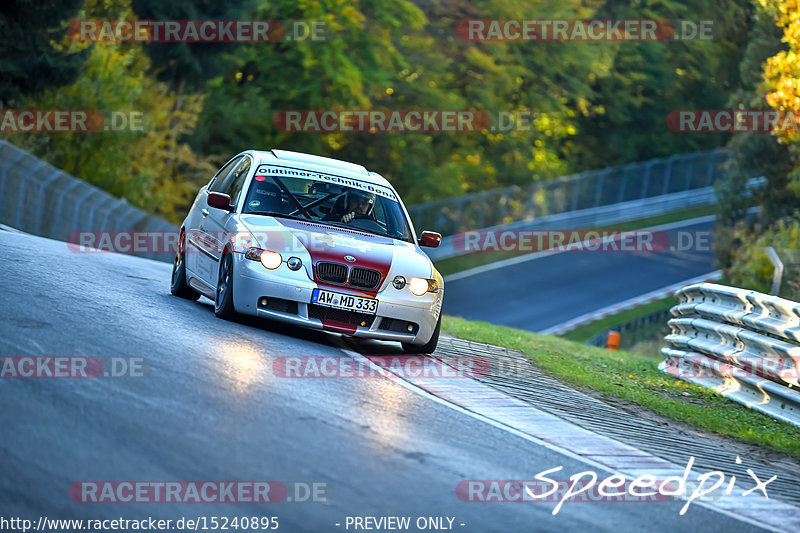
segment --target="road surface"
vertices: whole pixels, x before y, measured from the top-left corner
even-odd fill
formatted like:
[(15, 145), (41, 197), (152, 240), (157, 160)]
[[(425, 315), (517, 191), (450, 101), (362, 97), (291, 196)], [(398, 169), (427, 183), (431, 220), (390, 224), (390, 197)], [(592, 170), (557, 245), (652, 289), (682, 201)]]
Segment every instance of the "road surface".
[[(530, 479), (534, 473), (561, 465), (565, 477), (588, 469), (584, 464), (425, 397), (387, 379), (284, 379), (272, 374), (272, 361), (284, 355), (325, 355), (344, 358), (340, 337), (268, 324), (228, 322), (215, 318), (210, 302), (188, 302), (169, 295), (170, 265), (128, 256), (71, 252), (64, 243), (0, 230), (3, 304), (0, 308), (0, 356), (48, 355), (145, 357), (150, 369), (147, 377), (91, 379), (0, 379), (0, 498), (3, 516), (28, 518), (116, 518), (226, 516), (278, 516), (281, 531), (344, 531), (347, 516), (455, 517), (453, 530), (468, 532), (507, 531), (753, 531), (755, 527), (697, 505), (682, 517), (678, 512), (683, 503), (568, 503), (553, 517), (553, 503), (467, 503), (455, 497), (459, 481), (473, 479)], [(260, 480), (322, 482), (332, 496), (328, 503), (216, 504), (78, 504), (69, 498), (70, 484), (88, 480)], [(527, 300), (542, 306), (542, 295), (531, 294)]]
[(545, 253), (532, 260), (516, 259), (506, 266), (488, 265), (479, 272), (465, 277), (461, 273), (446, 279), (444, 309), (445, 314), (533, 331), (541, 331), (611, 305), (715, 270), (710, 242), (713, 222), (704, 219), (664, 230), (669, 236), (671, 250), (655, 252), (616, 252), (612, 251)]

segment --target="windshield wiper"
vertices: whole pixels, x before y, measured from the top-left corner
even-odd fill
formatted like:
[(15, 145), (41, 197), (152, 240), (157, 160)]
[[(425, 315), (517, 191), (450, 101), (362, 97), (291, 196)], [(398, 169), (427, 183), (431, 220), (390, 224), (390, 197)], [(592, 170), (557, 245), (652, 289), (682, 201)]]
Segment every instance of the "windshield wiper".
[(260, 215), (265, 216), (269, 216), (281, 218), (285, 218), (295, 220), (306, 221), (310, 220), (308, 218), (292, 215), (274, 212), (268, 211), (250, 211), (242, 214)]
[(329, 221), (325, 221), (324, 223), (340, 228), (353, 231), (358, 231), (372, 234), (393, 239), (393, 237), (385, 233), (380, 232), (372, 230), (365, 229), (357, 226), (351, 226), (334, 222)]

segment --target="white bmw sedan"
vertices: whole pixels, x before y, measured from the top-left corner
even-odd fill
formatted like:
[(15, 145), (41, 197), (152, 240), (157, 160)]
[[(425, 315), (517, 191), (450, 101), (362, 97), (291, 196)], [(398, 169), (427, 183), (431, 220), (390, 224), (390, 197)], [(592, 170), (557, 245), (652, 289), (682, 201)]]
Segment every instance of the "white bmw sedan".
[(426, 230), (417, 238), (408, 214), (396, 191), (385, 178), (359, 165), (323, 157), (280, 150), (250, 151), (235, 156), (200, 190), (183, 224), (172, 274), (171, 294), (196, 301), (202, 294), (215, 301), (215, 315), (228, 320), (241, 313), (354, 336), (401, 342), (406, 353), (433, 353), (438, 342), (443, 296), (443, 278), (420, 247), (438, 247), (442, 236)]

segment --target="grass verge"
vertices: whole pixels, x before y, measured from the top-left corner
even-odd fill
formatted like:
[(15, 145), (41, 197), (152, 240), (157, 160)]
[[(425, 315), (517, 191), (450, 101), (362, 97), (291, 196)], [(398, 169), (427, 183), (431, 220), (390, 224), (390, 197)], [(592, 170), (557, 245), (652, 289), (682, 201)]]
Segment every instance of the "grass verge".
[(660, 359), (621, 351), (614, 352), (588, 346), (564, 339), (511, 328), (446, 316), (442, 326), (445, 331), (460, 338), (520, 350), (533, 360), (541, 369), (565, 383), (598, 391), (603, 396), (618, 398), (640, 406), (665, 417), (685, 422), (694, 426), (749, 443), (779, 451), (800, 460), (800, 429), (744, 407), (712, 391), (668, 376), (657, 369)]
[[(717, 205), (711, 205), (677, 211), (653, 217), (606, 226), (591, 229), (606, 231), (630, 231), (699, 217), (708, 215), (715, 214), (717, 209)], [(480, 252), (434, 261), (436, 267), (444, 276), (472, 268), (530, 253), (528, 252)]]

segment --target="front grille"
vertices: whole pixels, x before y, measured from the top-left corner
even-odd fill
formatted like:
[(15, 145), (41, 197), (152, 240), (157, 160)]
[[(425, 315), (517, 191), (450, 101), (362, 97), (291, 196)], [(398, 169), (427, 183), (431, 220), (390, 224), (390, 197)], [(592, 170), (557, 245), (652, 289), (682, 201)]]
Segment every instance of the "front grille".
[(319, 262), (316, 266), (316, 273), (319, 280), (331, 283), (344, 284), (347, 278), (347, 266), (342, 264), (326, 262)]
[(375, 270), (358, 267), (355, 267), (351, 270), (349, 282), (351, 286), (368, 289), (373, 289), (377, 287), (381, 279), (381, 273)]
[(308, 317), (316, 319), (353, 325), (365, 327), (371, 327), (376, 315), (364, 314), (340, 309), (330, 308), (313, 304), (308, 304)]

